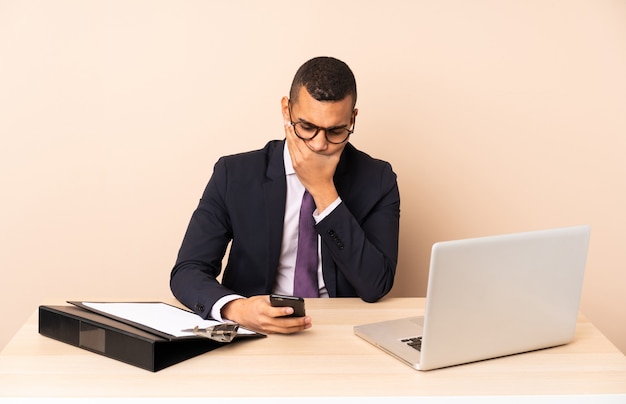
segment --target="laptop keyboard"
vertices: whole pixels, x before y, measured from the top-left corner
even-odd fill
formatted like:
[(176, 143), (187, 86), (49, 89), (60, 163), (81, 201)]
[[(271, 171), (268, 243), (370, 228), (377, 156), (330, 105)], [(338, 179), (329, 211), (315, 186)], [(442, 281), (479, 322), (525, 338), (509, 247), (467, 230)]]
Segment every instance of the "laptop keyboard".
[(405, 343), (409, 346), (419, 351), (421, 351), (422, 341), (422, 336), (417, 337), (407, 338), (400, 340)]

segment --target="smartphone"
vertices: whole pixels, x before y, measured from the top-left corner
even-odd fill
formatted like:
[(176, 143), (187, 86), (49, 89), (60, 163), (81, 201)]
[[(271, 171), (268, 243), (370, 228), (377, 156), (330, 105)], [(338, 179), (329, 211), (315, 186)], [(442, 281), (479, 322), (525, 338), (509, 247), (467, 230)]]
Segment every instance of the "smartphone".
[(286, 317), (301, 317), (305, 316), (305, 310), (304, 299), (300, 297), (294, 296), (287, 296), (283, 295), (271, 294), (270, 297), (270, 302), (271, 306), (278, 307), (292, 307), (294, 310), (293, 314)]

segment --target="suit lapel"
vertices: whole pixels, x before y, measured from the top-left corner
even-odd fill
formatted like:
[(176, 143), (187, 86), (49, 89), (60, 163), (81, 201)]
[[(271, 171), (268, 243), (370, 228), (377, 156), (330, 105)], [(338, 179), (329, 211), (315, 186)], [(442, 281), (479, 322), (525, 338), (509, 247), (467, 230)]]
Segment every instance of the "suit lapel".
[(335, 174), (333, 179), (339, 195), (343, 200), (344, 195), (349, 195), (350, 191), (351, 182), (349, 180), (349, 172), (351, 156), (354, 148), (349, 142), (343, 151), (336, 169)]
[(267, 266), (268, 270), (267, 283), (265, 287), (267, 293), (271, 292), (275, 283), (281, 249), (286, 197), (286, 185), (285, 172), (283, 158), (283, 152), (284, 142), (276, 142), (275, 147), (268, 148), (268, 164), (266, 174), (266, 181), (263, 185), (264, 200), (266, 216), (267, 240), (268, 261)]

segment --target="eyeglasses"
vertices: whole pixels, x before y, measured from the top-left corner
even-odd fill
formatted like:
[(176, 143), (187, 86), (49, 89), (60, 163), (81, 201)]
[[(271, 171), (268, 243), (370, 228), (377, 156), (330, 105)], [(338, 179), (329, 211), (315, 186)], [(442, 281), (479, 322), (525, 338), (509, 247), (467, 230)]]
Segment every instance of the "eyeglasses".
[(305, 121), (293, 122), (291, 115), (291, 109), (292, 105), (289, 100), (289, 109), (290, 123), (293, 127), (297, 137), (303, 140), (310, 140), (316, 137), (321, 130), (323, 130), (327, 141), (332, 144), (341, 144), (345, 142), (354, 131), (356, 120), (354, 117), (352, 129), (350, 129), (346, 126), (342, 126), (325, 128), (317, 126)]

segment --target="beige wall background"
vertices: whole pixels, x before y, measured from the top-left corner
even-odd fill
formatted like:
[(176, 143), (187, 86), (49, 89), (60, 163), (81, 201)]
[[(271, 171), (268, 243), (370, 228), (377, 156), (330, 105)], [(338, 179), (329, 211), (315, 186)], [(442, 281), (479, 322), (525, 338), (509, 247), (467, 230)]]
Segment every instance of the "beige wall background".
[(352, 141), (358, 147), (392, 163), (398, 177), (402, 198), (400, 262), (393, 296), (425, 296), (430, 247), (435, 241), (588, 223), (593, 227), (581, 309), (624, 353), (626, 349), (626, 201), (624, 156), (626, 143), (626, 4), (623, 0), (437, 1), (140, 1), (0, 0), (0, 268), (3, 274), (0, 289), (0, 347), (4, 346), (38, 305), (50, 299), (170, 299), (169, 274), (191, 214), (219, 156), (262, 147), (268, 139), (283, 138), (280, 103), (298, 66), (313, 55), (334, 55), (350, 64), (358, 78), (360, 114)]

